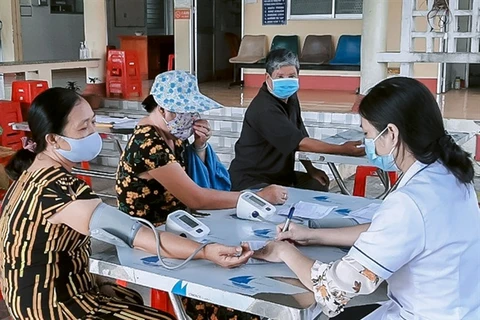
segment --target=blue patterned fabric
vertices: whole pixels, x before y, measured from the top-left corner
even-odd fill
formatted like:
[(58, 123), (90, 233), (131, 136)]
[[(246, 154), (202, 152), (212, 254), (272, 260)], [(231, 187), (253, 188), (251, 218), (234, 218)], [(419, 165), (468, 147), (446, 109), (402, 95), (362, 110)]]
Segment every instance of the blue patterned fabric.
[(190, 145), (185, 149), (186, 157), (186, 171), (190, 178), (198, 185), (203, 188), (206, 188), (225, 191), (231, 191), (231, 186), (230, 177), (228, 171), (223, 164), (219, 161), (218, 157), (211, 146), (207, 144), (205, 163), (201, 160), (194, 150), (192, 145)]
[(155, 79), (150, 92), (157, 104), (161, 107), (171, 112), (180, 113), (192, 113), (196, 112), (201, 113), (213, 109), (222, 108), (222, 105), (200, 93), (198, 86), (198, 82), (195, 76), (184, 71), (175, 70), (159, 74)]

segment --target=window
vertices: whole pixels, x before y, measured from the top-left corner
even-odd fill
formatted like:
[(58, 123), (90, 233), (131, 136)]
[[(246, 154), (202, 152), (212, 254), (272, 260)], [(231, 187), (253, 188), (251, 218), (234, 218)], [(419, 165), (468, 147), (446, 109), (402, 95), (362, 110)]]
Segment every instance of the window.
[(288, 0), (289, 14), (289, 19), (362, 19), (363, 0)]
[(51, 13), (83, 14), (83, 0), (51, 0), (50, 9)]

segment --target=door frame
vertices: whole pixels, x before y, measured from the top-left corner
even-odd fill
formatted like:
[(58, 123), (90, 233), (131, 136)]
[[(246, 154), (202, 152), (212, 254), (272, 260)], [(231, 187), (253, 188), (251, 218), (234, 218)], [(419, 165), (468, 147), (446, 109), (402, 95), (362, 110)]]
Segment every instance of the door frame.
[[(190, 34), (189, 38), (190, 48), (190, 73), (196, 76), (198, 72), (198, 54), (197, 56), (198, 48), (198, 38), (197, 34), (198, 30), (197, 7), (197, 3), (202, 0), (192, 0), (191, 16), (190, 21)], [(245, 34), (245, 0), (241, 0), (241, 39)], [(214, 48), (213, 53), (213, 75), (215, 75), (215, 71), (216, 59), (215, 52), (216, 40), (214, 34), (213, 40), (213, 44)], [(216, 21), (216, 9), (215, 0), (213, 0), (213, 7), (214, 25)], [(243, 69), (241, 69), (240, 76), (243, 81)]]
[(190, 22), (190, 32), (189, 36), (190, 50), (190, 72), (192, 75), (196, 75), (197, 73), (196, 53), (197, 49), (197, 38), (196, 34), (197, 30), (197, 17), (196, 10), (197, 0), (193, 0), (192, 2)]

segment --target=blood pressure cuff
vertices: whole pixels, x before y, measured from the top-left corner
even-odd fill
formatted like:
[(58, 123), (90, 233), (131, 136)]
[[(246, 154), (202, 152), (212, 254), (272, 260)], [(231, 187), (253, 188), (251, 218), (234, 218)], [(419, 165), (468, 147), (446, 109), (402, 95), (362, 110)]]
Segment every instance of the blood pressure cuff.
[(142, 226), (142, 224), (128, 215), (111, 206), (102, 203), (97, 206), (92, 215), (89, 227), (91, 236), (96, 239), (121, 247), (128, 247), (133, 248), (133, 242), (139, 230)]

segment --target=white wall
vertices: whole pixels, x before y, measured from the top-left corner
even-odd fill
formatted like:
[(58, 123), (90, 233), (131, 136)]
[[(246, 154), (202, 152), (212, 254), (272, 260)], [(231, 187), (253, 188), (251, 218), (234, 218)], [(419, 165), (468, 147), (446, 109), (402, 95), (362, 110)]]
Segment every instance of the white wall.
[(9, 0), (0, 0), (0, 21), (2, 21), (3, 26), (0, 35), (0, 37), (2, 44), (0, 61), (15, 61), (14, 44), (14, 32), (12, 16), (12, 2)]
[[(120, 41), (119, 36), (126, 35), (134, 35), (137, 31), (142, 32), (146, 35), (173, 35), (173, 0), (128, 0), (123, 2), (127, 12), (129, 12), (144, 24), (144, 26), (122, 27), (115, 26), (115, 5), (114, 0), (107, 0), (107, 12), (108, 34), (108, 44), (120, 48)], [(156, 15), (157, 14), (163, 15), (164, 25), (162, 26), (148, 25), (147, 17), (153, 18), (150, 22), (155, 21)], [(158, 12), (162, 10), (162, 6), (158, 5), (160, 1), (164, 1), (163, 10), (168, 12)]]
[[(107, 0), (107, 12), (108, 34), (108, 44), (116, 46), (118, 50), (120, 47), (120, 39), (117, 37), (124, 35), (134, 35), (138, 31), (142, 32), (146, 35), (146, 25), (142, 27), (115, 27), (115, 7), (114, 0)], [(136, 15), (143, 15), (143, 20), (145, 20), (145, 0), (131, 0), (131, 7), (128, 9), (135, 12)]]
[(34, 6), (32, 9), (32, 17), (21, 17), (23, 53), (24, 61), (41, 60), (68, 59), (78, 59), (80, 42), (84, 40), (84, 19), (83, 14), (50, 14), (50, 6), (38, 7)]

